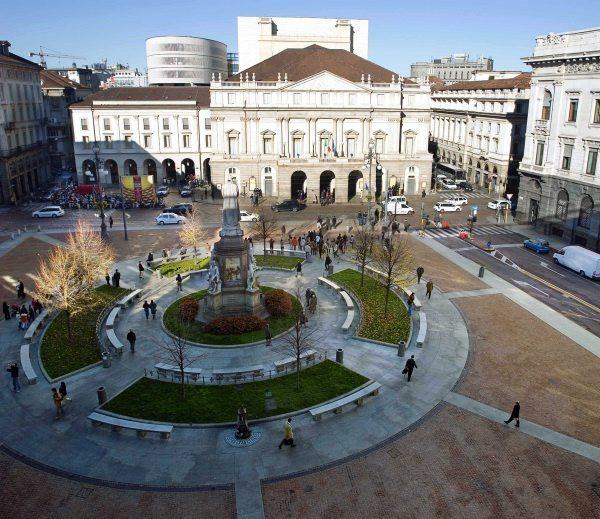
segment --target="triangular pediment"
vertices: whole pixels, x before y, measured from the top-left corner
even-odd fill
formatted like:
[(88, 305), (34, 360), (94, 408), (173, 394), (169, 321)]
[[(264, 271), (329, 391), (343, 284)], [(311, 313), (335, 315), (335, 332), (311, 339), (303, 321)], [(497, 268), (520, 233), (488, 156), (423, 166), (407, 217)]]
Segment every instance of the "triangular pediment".
[(366, 85), (362, 86), (327, 71), (323, 71), (317, 74), (301, 80), (283, 88), (283, 90), (292, 91), (298, 90), (333, 91), (352, 91), (361, 92), (367, 90)]

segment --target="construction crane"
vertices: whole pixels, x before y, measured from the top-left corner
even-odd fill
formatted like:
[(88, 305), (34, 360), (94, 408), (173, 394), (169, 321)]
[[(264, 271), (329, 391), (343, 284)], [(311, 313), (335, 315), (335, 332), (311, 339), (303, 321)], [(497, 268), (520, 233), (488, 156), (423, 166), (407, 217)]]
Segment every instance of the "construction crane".
[[(86, 59), (85, 57), (79, 56), (69, 55), (57, 53), (54, 53), (56, 51), (52, 51), (53, 53), (49, 53), (44, 50), (44, 48), (40, 46), (39, 52), (29, 52), (29, 57), (38, 56), (39, 58), (40, 66), (45, 69), (47, 66), (45, 58), (48, 57), (60, 58), (79, 59)], [(47, 48), (45, 50), (52, 50)]]

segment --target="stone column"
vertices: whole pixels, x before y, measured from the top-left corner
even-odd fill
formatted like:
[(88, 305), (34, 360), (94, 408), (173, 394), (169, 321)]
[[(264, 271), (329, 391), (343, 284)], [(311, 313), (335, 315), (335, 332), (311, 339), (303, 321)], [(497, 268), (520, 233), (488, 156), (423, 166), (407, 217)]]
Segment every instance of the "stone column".
[(312, 156), (313, 144), (313, 119), (309, 117), (308, 122), (308, 157)]
[(247, 152), (247, 117), (244, 116), (240, 118), (240, 119), (242, 123), (241, 127), (240, 140), (240, 154), (245, 155)]
[(277, 120), (279, 124), (279, 132), (280, 150), (280, 154), (283, 156), (285, 154), (284, 147), (284, 141), (283, 137), (284, 133), (284, 119), (279, 117), (278, 116)]

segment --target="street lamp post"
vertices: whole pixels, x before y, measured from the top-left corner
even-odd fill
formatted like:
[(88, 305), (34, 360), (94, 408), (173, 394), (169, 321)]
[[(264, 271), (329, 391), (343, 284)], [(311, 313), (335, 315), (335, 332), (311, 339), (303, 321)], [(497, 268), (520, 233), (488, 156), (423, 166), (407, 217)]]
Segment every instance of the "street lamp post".
[(128, 236), (126, 220), (125, 206), (125, 202), (123, 190), (123, 180), (121, 176), (120, 178), (120, 189), (121, 203), (122, 215), (124, 231), (124, 240), (128, 241)]
[(374, 154), (375, 142), (371, 138), (368, 143), (368, 152), (365, 156), (363, 169), (364, 168), (365, 170), (368, 166), (369, 173), (368, 192), (368, 209), (367, 213), (369, 219), (371, 216), (372, 198), (372, 164), (374, 157), (377, 163), (377, 157), (375, 153)]
[(100, 179), (100, 162), (99, 155), (100, 149), (97, 143), (96, 143), (93, 148), (95, 168), (97, 187), (98, 185), (98, 191), (100, 195), (100, 211), (101, 227), (100, 225), (102, 239), (108, 239), (103, 202), (102, 191)]

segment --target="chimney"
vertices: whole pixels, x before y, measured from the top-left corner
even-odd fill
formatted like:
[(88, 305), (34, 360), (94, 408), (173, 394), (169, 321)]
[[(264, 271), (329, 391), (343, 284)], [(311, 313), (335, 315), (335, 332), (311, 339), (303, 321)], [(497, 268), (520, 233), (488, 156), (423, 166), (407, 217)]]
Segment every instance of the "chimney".
[(1, 41), (0, 42), (0, 55), (4, 55), (8, 56), (9, 54), (9, 48), (11, 45), (9, 41), (3, 40)]

